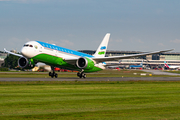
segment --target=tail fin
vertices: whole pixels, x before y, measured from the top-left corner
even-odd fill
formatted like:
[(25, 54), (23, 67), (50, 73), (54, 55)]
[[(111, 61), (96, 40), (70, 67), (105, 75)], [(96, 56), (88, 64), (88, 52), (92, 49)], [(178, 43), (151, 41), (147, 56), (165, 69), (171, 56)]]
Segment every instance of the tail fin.
[(165, 63), (164, 67), (169, 68), (169, 64), (168, 66), (165, 60), (164, 63)]
[(92, 56), (97, 57), (105, 57), (106, 52), (109, 40), (110, 34), (111, 33), (107, 33), (104, 38), (100, 45), (96, 51), (96, 53)]
[(141, 66), (143, 66), (143, 59), (140, 65)]

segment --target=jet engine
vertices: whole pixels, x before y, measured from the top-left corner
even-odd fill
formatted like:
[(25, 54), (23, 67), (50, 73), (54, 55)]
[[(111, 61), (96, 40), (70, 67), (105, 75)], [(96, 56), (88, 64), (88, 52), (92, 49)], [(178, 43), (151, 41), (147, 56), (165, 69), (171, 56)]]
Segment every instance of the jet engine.
[(94, 66), (94, 64), (93, 60), (92, 60), (88, 58), (87, 58), (82, 57), (78, 59), (76, 63), (77, 67), (81, 69), (87, 69), (88, 70), (93, 68)]
[(26, 59), (28, 58), (23, 57), (19, 58), (18, 63), (19, 66), (24, 69), (24, 68), (29, 69), (34, 68), (35, 67), (35, 63), (34, 63), (33, 59), (28, 59), (30, 60)]

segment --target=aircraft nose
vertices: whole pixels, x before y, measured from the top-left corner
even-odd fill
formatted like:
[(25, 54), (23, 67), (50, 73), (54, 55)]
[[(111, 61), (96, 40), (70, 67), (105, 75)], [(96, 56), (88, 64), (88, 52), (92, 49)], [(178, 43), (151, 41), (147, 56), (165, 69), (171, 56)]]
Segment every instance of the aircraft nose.
[(27, 52), (27, 49), (23, 47), (21, 50), (21, 54), (24, 56), (26, 56)]

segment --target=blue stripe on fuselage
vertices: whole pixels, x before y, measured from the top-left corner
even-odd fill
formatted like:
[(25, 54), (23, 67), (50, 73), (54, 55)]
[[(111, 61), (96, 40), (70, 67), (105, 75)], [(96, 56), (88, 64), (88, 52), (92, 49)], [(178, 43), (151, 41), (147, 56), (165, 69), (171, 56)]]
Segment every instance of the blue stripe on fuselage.
[(39, 41), (35, 41), (37, 42), (42, 45), (42, 46), (47, 48), (56, 50), (70, 54), (83, 57), (87, 57), (91, 58), (95, 56), (91, 56), (91, 55), (76, 51), (61, 47), (47, 43), (46, 43)]

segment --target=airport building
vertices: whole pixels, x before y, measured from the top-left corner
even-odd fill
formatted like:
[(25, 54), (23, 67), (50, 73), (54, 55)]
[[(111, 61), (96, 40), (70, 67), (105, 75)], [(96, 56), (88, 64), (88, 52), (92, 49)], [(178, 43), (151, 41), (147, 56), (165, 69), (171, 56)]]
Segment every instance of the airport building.
[[(146, 65), (151, 68), (158, 67), (162, 67), (164, 65), (164, 61), (168, 62), (167, 63), (167, 64), (172, 65), (180, 65), (180, 52), (164, 52), (166, 53), (161, 53), (152, 55), (148, 55), (139, 57), (137, 57), (130, 59), (123, 59), (119, 61), (111, 61), (111, 63), (114, 63), (121, 62), (121, 64), (140, 64), (143, 60), (143, 64)], [(136, 51), (117, 51), (107, 50), (106, 55), (106, 57), (111, 56), (130, 55), (133, 54), (139, 54), (144, 52)], [(85, 52), (83, 53), (91, 54), (91, 55), (95, 53), (95, 50), (80, 50), (80, 52)]]

